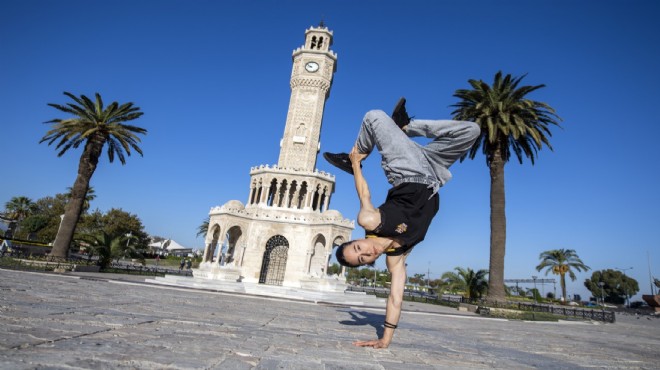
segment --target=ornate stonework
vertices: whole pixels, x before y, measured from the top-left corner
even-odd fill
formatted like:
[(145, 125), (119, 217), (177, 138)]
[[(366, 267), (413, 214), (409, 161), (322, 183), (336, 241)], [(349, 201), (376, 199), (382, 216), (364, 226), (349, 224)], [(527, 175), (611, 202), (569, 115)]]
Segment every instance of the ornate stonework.
[(328, 283), (327, 268), (333, 247), (349, 240), (354, 224), (335, 210), (329, 209), (331, 197), (334, 191), (335, 179), (333, 175), (315, 170), (317, 156), (320, 149), (320, 134), (324, 109), (332, 83), (337, 57), (329, 48), (332, 44), (332, 32), (322, 25), (305, 30), (305, 45), (293, 51), (293, 66), (291, 78), (291, 97), (283, 136), (280, 143), (279, 163), (273, 166), (261, 165), (250, 169), (250, 183), (246, 203), (232, 200), (219, 207), (212, 207), (203, 264), (194, 273), (196, 277), (215, 279), (240, 277), (240, 281), (294, 287), (341, 287), (343, 277), (334, 277), (332, 285)]

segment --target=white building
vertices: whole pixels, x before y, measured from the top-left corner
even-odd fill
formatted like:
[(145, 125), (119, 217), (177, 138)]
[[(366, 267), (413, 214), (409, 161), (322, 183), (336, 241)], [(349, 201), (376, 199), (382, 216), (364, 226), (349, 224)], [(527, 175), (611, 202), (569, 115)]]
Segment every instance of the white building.
[(181, 245), (172, 239), (168, 239), (157, 242), (149, 243), (149, 249), (151, 253), (160, 255), (165, 256), (172, 255), (182, 257), (186, 257), (193, 254), (193, 249), (185, 247)]
[(246, 202), (231, 200), (210, 210), (210, 219), (202, 265), (194, 273), (195, 277), (213, 279), (220, 263), (235, 269), (243, 282), (296, 287), (315, 285), (314, 281), (325, 279), (329, 260), (334, 247), (349, 240), (355, 224), (329, 208), (336, 180), (333, 175), (315, 169), (318, 154), (320, 150), (320, 134), (325, 104), (329, 94), (338, 56), (330, 49), (334, 34), (321, 23), (318, 27), (307, 29), (305, 33), (305, 44), (293, 51), (293, 65), (290, 82), (291, 96), (277, 165), (261, 165), (251, 168), (249, 190)]

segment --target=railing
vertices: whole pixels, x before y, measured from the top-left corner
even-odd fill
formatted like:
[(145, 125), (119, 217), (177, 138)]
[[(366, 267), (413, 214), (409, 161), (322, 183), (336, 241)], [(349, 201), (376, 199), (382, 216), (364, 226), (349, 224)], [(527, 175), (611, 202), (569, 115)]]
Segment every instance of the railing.
[(613, 323), (615, 322), (615, 311), (610, 311), (593, 309), (589, 309), (574, 307), (559, 306), (547, 304), (542, 304), (522, 302), (506, 302), (502, 304), (494, 303), (490, 302), (489, 305), (494, 308), (515, 309), (522, 311), (548, 313), (554, 315), (599, 321)]
[[(460, 303), (473, 303), (478, 306), (481, 313), (489, 314), (489, 308), (496, 308), (511, 309), (523, 311), (548, 313), (553, 315), (613, 323), (615, 322), (615, 312), (606, 310), (589, 309), (583, 308), (521, 302), (506, 302), (502, 303), (486, 302), (482, 300), (471, 302), (463, 296), (457, 295), (433, 295), (417, 292), (405, 291), (403, 300), (444, 305), (457, 308)], [(388, 297), (389, 289), (383, 288), (349, 286), (347, 290), (352, 291), (361, 291), (381, 297)]]
[[(0, 268), (19, 270), (36, 271), (90, 271), (89, 267), (95, 267), (99, 265), (96, 260), (91, 260), (75, 258), (70, 258), (66, 260), (50, 260), (46, 257), (42, 258), (29, 258), (22, 253), (15, 252), (13, 253), (7, 253), (3, 256), (0, 256)], [(100, 272), (109, 273), (113, 273), (135, 274), (153, 276), (163, 276), (166, 274), (185, 276), (192, 276), (192, 270), (188, 269), (182, 269), (154, 266), (144, 266), (139, 264), (116, 262), (112, 262), (110, 266)], [(80, 267), (88, 267), (86, 270)]]
[(95, 266), (97, 262), (77, 259), (61, 260), (49, 260), (46, 258), (29, 258), (21, 253), (6, 253), (5, 255), (0, 257), (0, 267), (9, 269), (37, 271), (45, 271), (72, 270), (76, 268), (91, 266)]
[[(404, 293), (404, 300), (407, 301), (419, 302), (443, 305), (451, 307), (458, 307), (459, 304), (468, 302), (467, 299), (459, 295), (443, 295), (439, 296), (420, 292), (406, 290)], [(346, 290), (353, 291), (365, 292), (368, 294), (373, 294), (381, 298), (387, 297), (389, 294), (389, 289), (380, 287), (368, 287), (350, 286), (350, 284)]]
[(158, 276), (164, 276), (165, 274), (185, 276), (192, 276), (192, 270), (188, 269), (179, 269), (154, 266), (144, 266), (140, 264), (133, 264), (117, 262), (113, 262), (108, 268), (102, 271), (107, 273), (115, 272), (131, 274)]

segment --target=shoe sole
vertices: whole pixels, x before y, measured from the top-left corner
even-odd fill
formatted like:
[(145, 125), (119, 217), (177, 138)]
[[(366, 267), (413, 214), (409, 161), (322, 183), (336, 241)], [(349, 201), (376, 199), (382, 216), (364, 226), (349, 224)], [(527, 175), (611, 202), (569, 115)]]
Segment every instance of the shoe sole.
[(334, 159), (330, 157), (328, 152), (323, 152), (323, 156), (326, 160), (328, 162), (337, 168), (346, 172), (352, 175), (354, 174), (352, 167), (346, 168), (344, 167), (345, 163), (343, 162), (336, 162)]

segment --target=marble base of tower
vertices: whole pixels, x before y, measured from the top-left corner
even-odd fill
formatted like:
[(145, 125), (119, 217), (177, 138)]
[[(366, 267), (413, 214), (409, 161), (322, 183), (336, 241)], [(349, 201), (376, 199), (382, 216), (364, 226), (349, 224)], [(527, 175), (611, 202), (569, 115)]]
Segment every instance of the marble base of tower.
[(238, 268), (211, 267), (205, 266), (193, 270), (193, 277), (184, 277), (176, 275), (168, 275), (145, 280), (147, 283), (185, 288), (202, 289), (206, 291), (210, 291), (287, 299), (299, 301), (320, 302), (356, 306), (363, 306), (384, 308), (387, 300), (361, 292), (346, 291), (346, 281), (336, 276), (302, 278), (300, 288), (245, 282), (235, 280)]
[[(193, 276), (195, 279), (216, 281), (225, 282), (242, 282), (241, 268), (230, 266), (223, 266), (213, 263), (207, 262), (200, 264), (199, 268), (193, 269)], [(332, 276), (325, 275), (320, 277), (311, 277), (311, 276), (300, 278), (300, 288), (308, 290), (334, 292), (345, 292), (347, 285), (344, 277), (336, 275)]]

